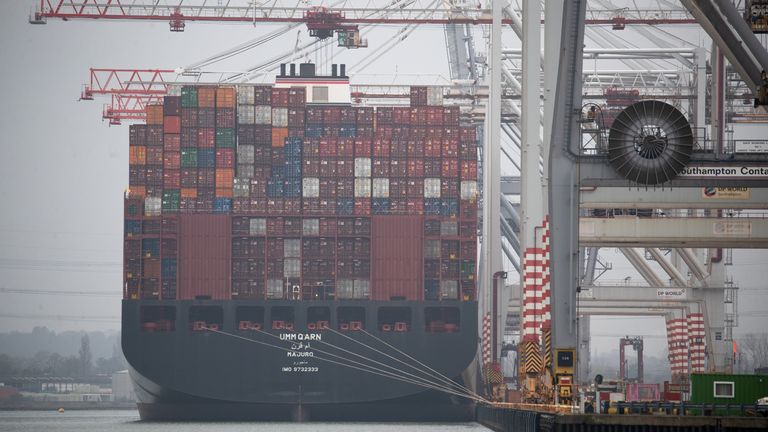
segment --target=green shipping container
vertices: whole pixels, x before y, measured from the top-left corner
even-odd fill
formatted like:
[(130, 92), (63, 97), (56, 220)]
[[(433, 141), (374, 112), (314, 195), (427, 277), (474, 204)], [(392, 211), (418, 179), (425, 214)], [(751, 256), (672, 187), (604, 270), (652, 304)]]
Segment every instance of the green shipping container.
[(216, 128), (216, 147), (231, 148), (236, 148), (235, 133), (234, 128)]
[(182, 147), (181, 150), (181, 167), (186, 168), (193, 168), (197, 167), (198, 161), (197, 152), (197, 148), (192, 148)]
[(464, 280), (475, 280), (475, 261), (462, 261), (461, 266), (461, 278)]
[(181, 107), (197, 107), (198, 103), (197, 102), (197, 88), (193, 86), (183, 86), (181, 92)]
[(162, 212), (176, 212), (179, 210), (180, 200), (180, 190), (174, 189), (170, 190), (166, 190), (163, 192), (162, 203)]
[[(768, 396), (768, 375), (739, 375), (717, 374), (692, 374), (690, 377), (691, 387), (690, 402), (696, 404), (713, 404), (722, 405), (755, 404), (758, 399)], [(733, 410), (730, 414), (736, 414)], [(723, 411), (718, 414), (725, 414)]]

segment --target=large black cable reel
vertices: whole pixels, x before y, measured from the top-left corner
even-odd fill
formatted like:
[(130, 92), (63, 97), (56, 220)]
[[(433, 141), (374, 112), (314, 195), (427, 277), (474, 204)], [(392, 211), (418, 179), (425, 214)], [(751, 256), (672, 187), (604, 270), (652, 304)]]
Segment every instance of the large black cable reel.
[(676, 107), (660, 101), (647, 100), (632, 104), (620, 113), (615, 119), (609, 132), (608, 147), (608, 160), (612, 167), (621, 175), (631, 181), (645, 185), (660, 185), (673, 179), (689, 164), (693, 150), (693, 136), (691, 127), (685, 116)]

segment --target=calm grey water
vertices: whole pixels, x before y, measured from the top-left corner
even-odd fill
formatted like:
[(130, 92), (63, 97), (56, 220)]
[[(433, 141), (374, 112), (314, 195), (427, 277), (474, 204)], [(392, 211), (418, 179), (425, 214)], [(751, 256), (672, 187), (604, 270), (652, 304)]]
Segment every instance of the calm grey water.
[(198, 432), (202, 431), (245, 432), (426, 432), (489, 432), (486, 428), (476, 423), (454, 424), (409, 423), (399, 424), (363, 423), (307, 423), (303, 424), (287, 423), (150, 423), (140, 422), (136, 411), (76, 411), (72, 410), (61, 414), (53, 411), (0, 411), (0, 432), (7, 432), (128, 432)]

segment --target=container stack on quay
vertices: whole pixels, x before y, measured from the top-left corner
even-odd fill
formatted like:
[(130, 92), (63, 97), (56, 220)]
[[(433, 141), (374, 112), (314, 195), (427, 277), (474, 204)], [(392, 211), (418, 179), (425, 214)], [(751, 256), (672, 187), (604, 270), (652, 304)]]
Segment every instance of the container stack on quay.
[(475, 270), (477, 251), (477, 141), (474, 127), (460, 127), (458, 106), (443, 106), (441, 89), (411, 87), (411, 106), (385, 107), (309, 104), (303, 87), (280, 88), (266, 85), (186, 86), (172, 90), (161, 105), (147, 106), (147, 124), (130, 127), (130, 186), (125, 203), (125, 299), (249, 299), (475, 300)]

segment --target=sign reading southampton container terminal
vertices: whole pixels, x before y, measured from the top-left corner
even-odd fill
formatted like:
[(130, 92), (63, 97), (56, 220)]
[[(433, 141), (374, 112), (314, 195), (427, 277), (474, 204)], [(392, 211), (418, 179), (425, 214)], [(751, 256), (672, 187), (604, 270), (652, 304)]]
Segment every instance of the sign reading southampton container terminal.
[(760, 179), (758, 178), (768, 179), (768, 166), (759, 166), (734, 165), (730, 166), (691, 166), (683, 168), (679, 175), (680, 177), (691, 178), (745, 178)]

